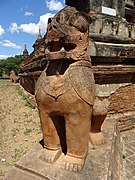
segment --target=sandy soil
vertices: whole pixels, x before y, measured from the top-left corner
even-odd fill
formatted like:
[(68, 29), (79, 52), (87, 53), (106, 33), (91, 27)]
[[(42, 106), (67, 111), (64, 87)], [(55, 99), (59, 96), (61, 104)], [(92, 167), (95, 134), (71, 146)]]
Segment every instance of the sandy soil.
[(8, 171), (22, 155), (26, 153), (26, 152), (34, 143), (39, 141), (42, 139), (42, 135), (40, 126), (40, 122), (37, 109), (33, 109), (24, 97), (23, 90), (19, 89), (17, 85), (13, 85), (8, 81), (6, 81), (0, 80), (0, 180), (3, 179), (3, 178)]

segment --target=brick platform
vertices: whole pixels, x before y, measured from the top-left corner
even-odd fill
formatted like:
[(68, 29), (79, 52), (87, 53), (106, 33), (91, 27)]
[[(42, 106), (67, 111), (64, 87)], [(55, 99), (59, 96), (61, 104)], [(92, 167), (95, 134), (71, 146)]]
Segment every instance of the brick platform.
[(133, 130), (126, 131), (122, 133), (121, 133), (123, 145), (123, 179), (126, 180), (135, 180), (135, 129), (131, 129)]

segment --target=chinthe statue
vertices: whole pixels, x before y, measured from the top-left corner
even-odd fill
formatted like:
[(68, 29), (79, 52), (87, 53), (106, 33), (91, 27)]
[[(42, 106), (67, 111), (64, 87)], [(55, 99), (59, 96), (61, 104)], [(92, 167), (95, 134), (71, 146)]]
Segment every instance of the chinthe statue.
[(10, 71), (10, 76), (9, 76), (11, 84), (12, 83), (18, 83), (20, 79), (20, 77), (16, 75), (15, 71), (13, 70)]
[(45, 160), (50, 163), (55, 163), (60, 156), (62, 152), (65, 154), (65, 158), (61, 167), (67, 170), (76, 172), (80, 172), (83, 168), (88, 151), (89, 142), (96, 145), (104, 143), (104, 138), (101, 130), (101, 126), (107, 114), (106, 110), (98, 100), (95, 100), (95, 84), (91, 61), (89, 54), (89, 25), (91, 21), (90, 17), (85, 12), (80, 12), (73, 7), (67, 6), (53, 17), (48, 20), (48, 26), (45, 38), (46, 48), (45, 52), (47, 63), (46, 67), (39, 78), (36, 85), (35, 95), (39, 111), (44, 141)]

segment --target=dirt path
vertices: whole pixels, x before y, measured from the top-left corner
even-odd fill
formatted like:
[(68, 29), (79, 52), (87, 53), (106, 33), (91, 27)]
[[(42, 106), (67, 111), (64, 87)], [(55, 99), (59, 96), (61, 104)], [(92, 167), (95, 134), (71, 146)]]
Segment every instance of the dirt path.
[(4, 177), (7, 172), (15, 163), (30, 147), (33, 143), (37, 142), (42, 139), (42, 134), (40, 128), (40, 124), (37, 110), (33, 109), (23, 97), (22, 94), (22, 90), (17, 88), (17, 86), (13, 85), (8, 81), (6, 81), (0, 80), (0, 180)]

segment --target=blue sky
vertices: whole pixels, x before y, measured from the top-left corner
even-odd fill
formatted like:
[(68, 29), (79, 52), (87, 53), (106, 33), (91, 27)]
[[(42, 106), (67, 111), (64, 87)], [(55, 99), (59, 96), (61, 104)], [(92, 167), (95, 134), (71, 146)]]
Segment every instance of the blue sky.
[(26, 42), (29, 53), (31, 53), (33, 50), (32, 46), (36, 40), (39, 28), (40, 26), (42, 33), (42, 35), (44, 35), (46, 31), (47, 22), (48, 18), (52, 16), (65, 6), (64, 1), (65, 0), (0, 0), (0, 59), (6, 58), (12, 56), (20, 54), (22, 54), (24, 45), (24, 42)]

